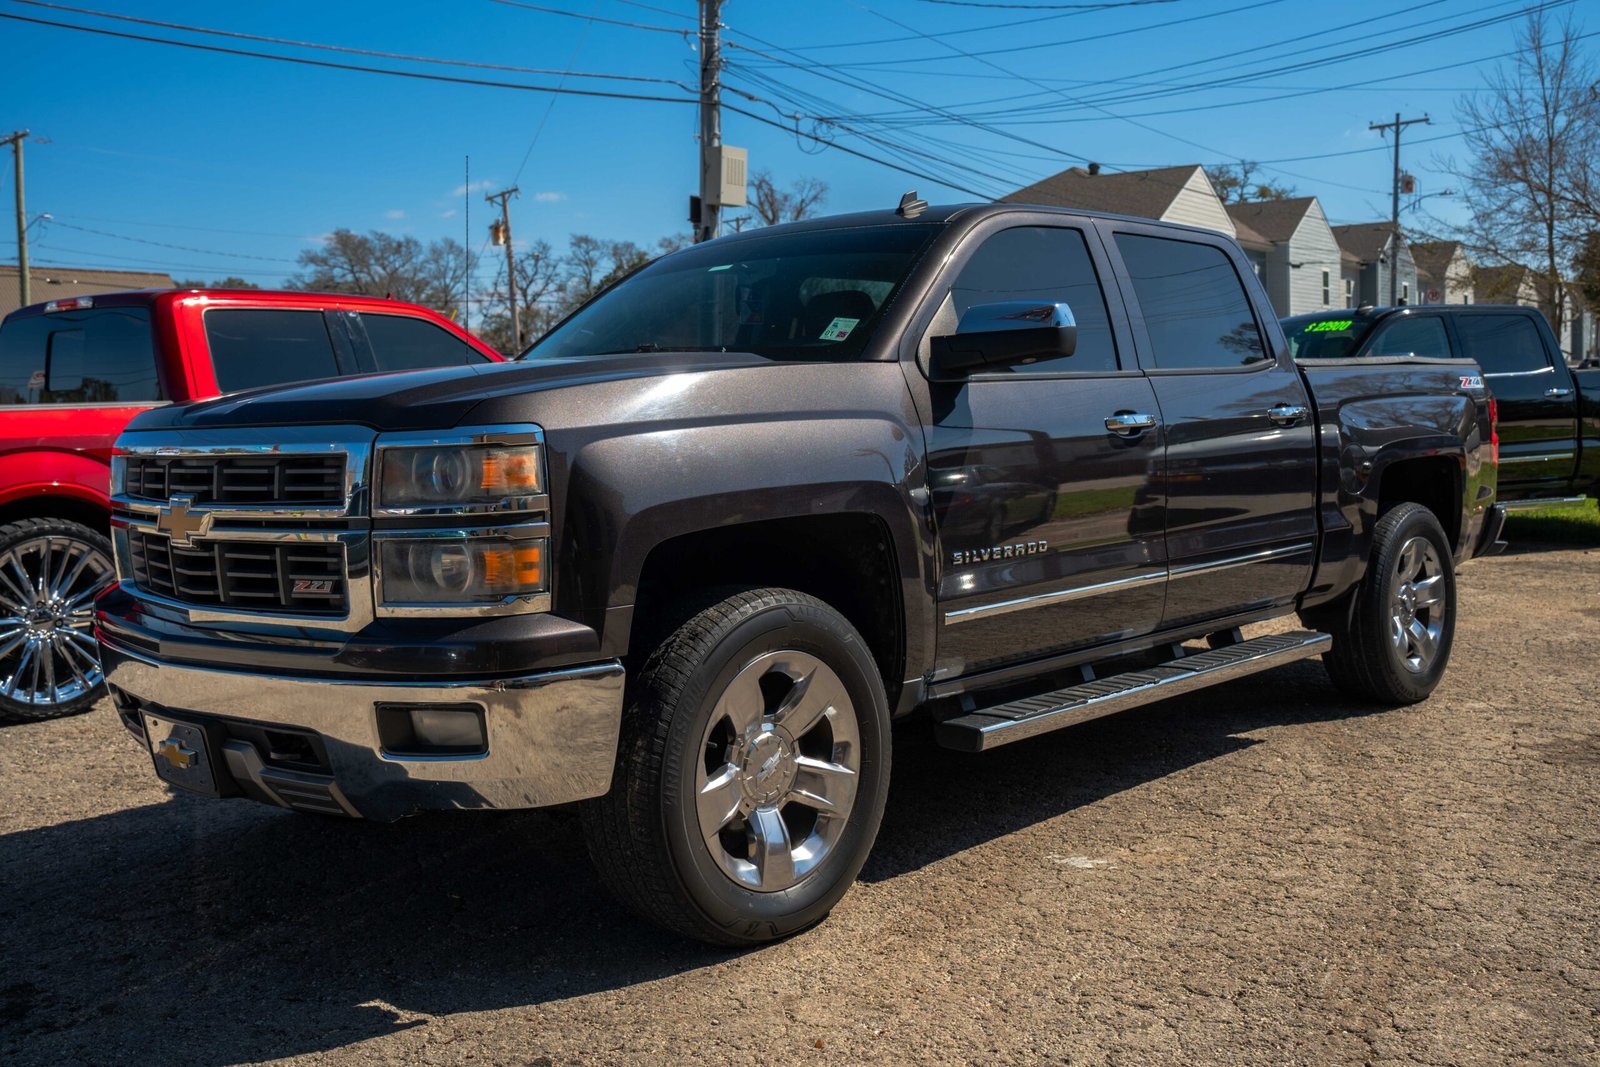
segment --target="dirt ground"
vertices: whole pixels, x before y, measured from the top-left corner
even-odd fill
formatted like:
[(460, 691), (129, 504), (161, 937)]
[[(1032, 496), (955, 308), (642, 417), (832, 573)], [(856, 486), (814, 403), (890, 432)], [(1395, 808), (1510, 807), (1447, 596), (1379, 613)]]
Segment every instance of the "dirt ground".
[(1428, 703), (1377, 711), (1340, 698), (1315, 660), (975, 757), (937, 750), (916, 725), (900, 731), (887, 821), (861, 882), (821, 927), (781, 944), (737, 954), (685, 944), (636, 923), (598, 889), (570, 813), (439, 817), (388, 827), (317, 820), (239, 801), (222, 803), (169, 794), (106, 706), (69, 721), (0, 728), (0, 1063), (137, 1063), (801, 1063), (1600, 1063), (1600, 664), (1600, 550), (1528, 547), (1462, 571), (1460, 625), (1451, 673)]

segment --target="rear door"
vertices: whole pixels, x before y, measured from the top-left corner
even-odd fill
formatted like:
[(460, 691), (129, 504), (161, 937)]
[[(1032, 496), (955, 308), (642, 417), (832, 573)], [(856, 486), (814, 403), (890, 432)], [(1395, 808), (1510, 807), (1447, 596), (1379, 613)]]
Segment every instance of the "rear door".
[(1477, 362), (1484, 375), (1485, 383), (1498, 402), (1500, 450), (1499, 486), (1505, 495), (1520, 496), (1564, 492), (1576, 471), (1578, 447), (1578, 403), (1569, 372), (1532, 313), (1511, 309), (1484, 308), (1451, 315), (1461, 355)]
[[(1093, 224), (1052, 215), (1045, 224), (1021, 225), (1005, 217), (972, 237), (957, 254), (953, 278), (923, 339), (953, 332), (962, 312), (974, 304), (1014, 300), (1069, 303), (1078, 324), (1077, 350), (1069, 357), (927, 382), (928, 477), (939, 545), (940, 672), (956, 674), (1150, 632), (1159, 624), (1166, 581), (1162, 526), (1161, 451), (1153, 388), (1135, 364), (1127, 320), (1112, 286), (1109, 301), (1102, 285), (1110, 270)], [(1142, 416), (1147, 425), (1114, 432), (1106, 422), (1115, 415)]]
[(1273, 352), (1262, 324), (1270, 313), (1259, 286), (1245, 283), (1250, 268), (1231, 241), (1109, 219), (1101, 223), (1115, 257), (1143, 368), (1152, 383), (1164, 429), (1166, 480), (1165, 534), (1170, 575), (1162, 626), (1168, 628), (1288, 603), (1307, 587), (1316, 550), (1315, 429), (1307, 390), (1287, 351)]
[(398, 371), (486, 363), (491, 361), (457, 335), (430, 321), (415, 316), (375, 312), (348, 311), (339, 313), (350, 335), (362, 371)]

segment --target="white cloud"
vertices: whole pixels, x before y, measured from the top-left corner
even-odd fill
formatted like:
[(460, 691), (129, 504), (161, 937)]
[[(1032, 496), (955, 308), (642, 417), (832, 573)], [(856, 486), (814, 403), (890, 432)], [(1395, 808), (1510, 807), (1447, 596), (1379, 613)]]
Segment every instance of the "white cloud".
[(551, 203), (563, 201), (569, 197), (564, 192), (554, 191), (542, 191), (535, 193), (534, 198), (537, 202), (544, 203)]
[(467, 184), (457, 185), (449, 195), (454, 198), (458, 198), (473, 192), (486, 192), (494, 188), (494, 183), (489, 180), (481, 180)]
[(456, 209), (452, 208), (441, 213), (439, 217), (443, 219), (448, 219), (454, 217), (457, 213)]
[(406, 212), (401, 209), (393, 209), (385, 212), (385, 218), (392, 220), (398, 220), (406, 218)]

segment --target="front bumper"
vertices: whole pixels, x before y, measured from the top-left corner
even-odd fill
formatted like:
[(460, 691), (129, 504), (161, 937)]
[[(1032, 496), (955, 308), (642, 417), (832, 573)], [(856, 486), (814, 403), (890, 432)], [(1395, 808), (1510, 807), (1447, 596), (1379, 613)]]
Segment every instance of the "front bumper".
[[(108, 684), (124, 724), (143, 740), (145, 714), (203, 727), (220, 795), (246, 797), (303, 810), (389, 821), (421, 811), (542, 807), (600, 796), (610, 789), (622, 706), (624, 670), (616, 661), (483, 682), (428, 681), (382, 682), (284, 676), (162, 663), (105, 641), (100, 649)], [(398, 704), (476, 705), (482, 709), (487, 751), (471, 755), (396, 755), (386, 752), (379, 738), (378, 706)]]

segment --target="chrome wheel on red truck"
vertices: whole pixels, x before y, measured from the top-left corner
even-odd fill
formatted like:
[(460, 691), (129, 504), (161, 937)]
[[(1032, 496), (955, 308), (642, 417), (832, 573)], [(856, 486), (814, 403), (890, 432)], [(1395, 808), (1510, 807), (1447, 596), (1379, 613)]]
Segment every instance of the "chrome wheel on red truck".
[(115, 580), (110, 545), (104, 536), (77, 523), (55, 519), (32, 519), (0, 527), (0, 719), (40, 720), (83, 712), (104, 693), (104, 679), (92, 630), (93, 600)]

